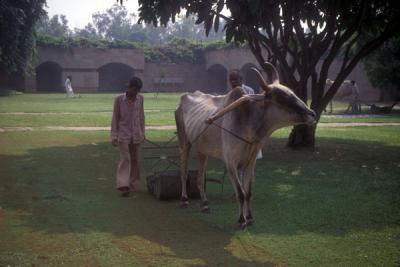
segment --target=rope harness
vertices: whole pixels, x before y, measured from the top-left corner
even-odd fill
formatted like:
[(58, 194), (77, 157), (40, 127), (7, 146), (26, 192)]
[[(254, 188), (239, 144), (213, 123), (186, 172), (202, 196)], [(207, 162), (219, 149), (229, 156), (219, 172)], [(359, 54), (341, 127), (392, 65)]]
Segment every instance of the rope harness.
[[(205, 128), (199, 133), (191, 143), (193, 144), (197, 142), (200, 137), (207, 131), (211, 124), (228, 133), (237, 139), (247, 144), (248, 145), (253, 145), (256, 141), (257, 138), (256, 135), (252, 141), (250, 141), (243, 137), (226, 128), (221, 125), (218, 124), (213, 121), (209, 124), (207, 124)], [(169, 164), (164, 170), (164, 171), (168, 169), (171, 165), (176, 165), (178, 168), (180, 164), (179, 164), (173, 160), (170, 160), (168, 156), (166, 156), (162, 155), (156, 163), (154, 163), (152, 168), (156, 165), (157, 165), (160, 160), (166, 160), (170, 163)], [(225, 176), (227, 173), (227, 168), (225, 167), (224, 173), (222, 178), (222, 182), (220, 181), (218, 182), (222, 184), (222, 191), (223, 189), (223, 185)], [(155, 146), (159, 148), (161, 147), (157, 144), (151, 141), (146, 138), (146, 141)], [(250, 159), (247, 159), (242, 167), (247, 166), (250, 164)], [(242, 188), (242, 175), (239, 175), (239, 179), (238, 182)], [(169, 140), (168, 140), (167, 144), (173, 141), (177, 136), (176, 135)], [(259, 129), (264, 125), (260, 124), (256, 129), (256, 133), (257, 133)], [(179, 152), (179, 157), (181, 158), (183, 150)], [(265, 111), (264, 113), (261, 121), (264, 121), (265, 115)], [(226, 115), (226, 113), (221, 116), (222, 117)]]

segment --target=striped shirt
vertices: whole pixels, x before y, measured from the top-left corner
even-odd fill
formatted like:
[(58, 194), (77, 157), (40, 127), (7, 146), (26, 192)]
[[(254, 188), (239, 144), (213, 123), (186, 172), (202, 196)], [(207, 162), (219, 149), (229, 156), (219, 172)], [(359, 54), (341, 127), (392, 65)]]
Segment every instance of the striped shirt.
[(144, 141), (145, 120), (144, 115), (143, 96), (139, 94), (137, 95), (135, 100), (131, 100), (127, 97), (125, 93), (116, 97), (115, 99), (112, 118), (111, 129), (111, 139), (116, 139), (121, 142), (133, 142), (135, 145)]

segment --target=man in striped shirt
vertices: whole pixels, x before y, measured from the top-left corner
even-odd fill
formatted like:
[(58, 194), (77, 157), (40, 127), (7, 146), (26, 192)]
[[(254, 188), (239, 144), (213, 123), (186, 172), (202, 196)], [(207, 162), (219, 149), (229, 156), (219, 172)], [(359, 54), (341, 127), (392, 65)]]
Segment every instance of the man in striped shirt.
[(111, 126), (111, 139), (112, 145), (119, 148), (120, 154), (120, 158), (117, 169), (116, 178), (116, 188), (121, 192), (123, 197), (129, 196), (129, 193), (137, 190), (139, 179), (140, 181), (139, 152), (139, 146), (144, 141), (145, 137), (144, 133), (145, 129), (143, 95), (139, 94), (142, 87), (142, 82), (139, 77), (134, 77), (130, 80), (128, 89), (125, 93), (120, 95), (115, 98)]

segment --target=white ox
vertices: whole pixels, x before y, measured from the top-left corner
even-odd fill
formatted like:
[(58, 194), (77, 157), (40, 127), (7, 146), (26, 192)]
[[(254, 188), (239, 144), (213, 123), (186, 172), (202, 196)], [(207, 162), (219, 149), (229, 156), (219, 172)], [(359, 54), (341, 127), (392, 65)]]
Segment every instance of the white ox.
[[(350, 111), (354, 113), (358, 113), (360, 110), (360, 106), (358, 102), (359, 94), (359, 90), (357, 85), (355, 81), (351, 80), (345, 80), (340, 86), (333, 98), (333, 100), (335, 100), (343, 102), (348, 102), (348, 106), (345, 112), (346, 113)], [(326, 86), (325, 90), (328, 90), (332, 85), (335, 81), (328, 78), (326, 81)], [(330, 113), (334, 112), (333, 111), (333, 105), (331, 100), (329, 104), (330, 106)]]
[[(266, 61), (265, 66), (271, 69), (273, 83), (267, 84), (261, 74), (255, 69), (258, 76), (260, 85), (264, 92), (256, 95), (246, 95), (242, 87), (236, 87), (225, 95), (216, 96), (199, 92), (185, 94), (181, 98), (180, 104), (175, 113), (181, 157), (181, 168), (182, 190), (181, 201), (183, 206), (189, 205), (186, 186), (188, 158), (191, 146), (197, 151), (198, 163), (198, 172), (197, 184), (200, 191), (202, 203), (202, 211), (209, 211), (208, 203), (204, 188), (204, 176), (208, 155), (223, 160), (239, 202), (239, 223), (242, 228), (253, 223), (250, 207), (251, 190), (257, 153), (271, 134), (277, 129), (288, 126), (302, 124), (312, 124), (315, 120), (315, 113), (288, 88), (280, 83), (277, 71), (274, 66)], [(239, 179), (238, 171), (243, 174)]]

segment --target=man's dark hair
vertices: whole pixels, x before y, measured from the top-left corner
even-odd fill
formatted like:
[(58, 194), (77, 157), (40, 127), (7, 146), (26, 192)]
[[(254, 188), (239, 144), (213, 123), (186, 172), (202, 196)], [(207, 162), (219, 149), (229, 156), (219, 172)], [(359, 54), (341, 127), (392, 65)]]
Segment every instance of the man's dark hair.
[(239, 70), (235, 69), (234, 69), (230, 71), (229, 75), (229, 79), (239, 79), (241, 81), (243, 80), (242, 76)]
[(141, 79), (137, 77), (133, 77), (130, 81), (129, 83), (129, 87), (133, 87), (139, 90), (140, 91), (142, 87), (143, 84)]

